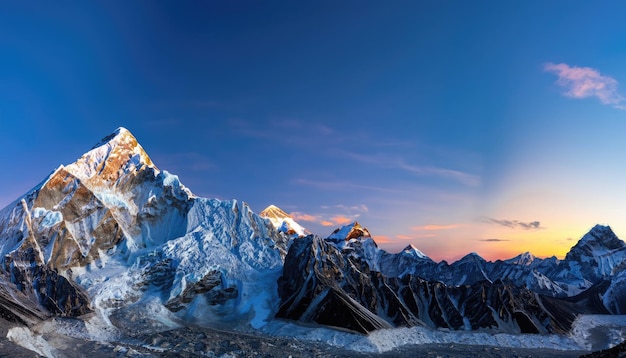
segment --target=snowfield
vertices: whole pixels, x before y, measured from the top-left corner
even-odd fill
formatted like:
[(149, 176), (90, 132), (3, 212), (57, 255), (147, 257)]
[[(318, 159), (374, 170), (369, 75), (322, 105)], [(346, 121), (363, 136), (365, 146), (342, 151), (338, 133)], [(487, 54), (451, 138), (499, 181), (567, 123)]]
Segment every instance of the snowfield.
[[(291, 322), (274, 320), (267, 323), (257, 331), (248, 329), (239, 332), (243, 337), (250, 336), (262, 341), (281, 339), (291, 342), (296, 342), (305, 347), (327, 345), (352, 352), (356, 355), (388, 353), (405, 346), (432, 345), (444, 347), (459, 346), (490, 346), (502, 349), (510, 348), (514, 349), (555, 350), (566, 352), (595, 351), (612, 347), (622, 342), (626, 337), (626, 316), (592, 315), (583, 315), (578, 318), (570, 336), (521, 334), (494, 334), (487, 331), (479, 332), (467, 332), (436, 330), (421, 327), (386, 329), (376, 331), (367, 336), (323, 327), (303, 326)], [(129, 349), (143, 347), (147, 353), (157, 354), (170, 351), (167, 347), (156, 346), (153, 341), (141, 341), (140, 337), (154, 333), (145, 331), (148, 321), (160, 321), (164, 324), (160, 327), (152, 326), (156, 331), (171, 332), (175, 336), (176, 332), (186, 329), (175, 322), (176, 318), (163, 307), (154, 301), (145, 303), (144, 310), (131, 315), (125, 331), (135, 331), (135, 335), (131, 337), (102, 320), (102, 316), (94, 315), (84, 321), (79, 319), (54, 318), (39, 324), (30, 329), (19, 327), (11, 328), (6, 336), (9, 340), (40, 355), (48, 357), (62, 356), (69, 342), (95, 342), (119, 349)], [(186, 336), (191, 337), (189, 342), (177, 341), (176, 345), (194, 345), (194, 337), (202, 336), (200, 328), (192, 328)], [(199, 355), (211, 355), (208, 351)], [(260, 332), (260, 336), (253, 332)]]
[(574, 324), (574, 328), (570, 336), (528, 334), (494, 334), (487, 331), (475, 332), (436, 330), (420, 327), (385, 329), (375, 331), (367, 336), (320, 327), (305, 327), (291, 323), (275, 321), (266, 326), (261, 330), (272, 335), (302, 339), (321, 342), (359, 352), (383, 353), (405, 345), (438, 344), (453, 344), (542, 349), (571, 350), (599, 350), (612, 347), (622, 342), (626, 337), (626, 316), (594, 315), (581, 315)]

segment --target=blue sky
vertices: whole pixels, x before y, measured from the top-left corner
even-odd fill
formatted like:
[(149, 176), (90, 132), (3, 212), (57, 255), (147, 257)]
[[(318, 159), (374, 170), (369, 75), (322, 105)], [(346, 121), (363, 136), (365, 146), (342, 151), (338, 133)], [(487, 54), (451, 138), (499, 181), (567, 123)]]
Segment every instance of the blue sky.
[(133, 2), (35, 2), (0, 5), (0, 164), (3, 168), (0, 206), (5, 206), (38, 183), (58, 165), (71, 163), (100, 139), (121, 125), (132, 131), (158, 166), (175, 174), (197, 195), (247, 201), (256, 212), (273, 203), (294, 215), (306, 227), (325, 236), (340, 224), (356, 220), (367, 226), (383, 247), (395, 252), (410, 242), (434, 258), (453, 260), (472, 250), (488, 258), (503, 258), (528, 250), (540, 255), (563, 254), (595, 223), (610, 224), (618, 234), (626, 238), (626, 197), (622, 154), (626, 152), (626, 43), (625, 2), (553, 1), (502, 2), (498, 1), (296, 2), (174, 2), (137, 1)]

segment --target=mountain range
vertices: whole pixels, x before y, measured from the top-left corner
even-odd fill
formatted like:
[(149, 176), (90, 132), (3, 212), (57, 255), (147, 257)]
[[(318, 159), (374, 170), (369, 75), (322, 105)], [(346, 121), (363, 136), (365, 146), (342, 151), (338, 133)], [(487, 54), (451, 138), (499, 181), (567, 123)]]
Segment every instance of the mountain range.
[(397, 254), (380, 249), (368, 230), (356, 222), (337, 229), (327, 237), (313, 235), (282, 210), (273, 205), (256, 215), (244, 201), (200, 198), (192, 193), (176, 176), (158, 168), (129, 131), (120, 127), (72, 164), (58, 167), (45, 180), (1, 211), (0, 218), (0, 317), (29, 327), (50, 317), (95, 317), (122, 333), (138, 328), (162, 330), (183, 324), (217, 326), (245, 325), (257, 329), (276, 318), (324, 325), (364, 333), (386, 328), (418, 326), (456, 330), (486, 330), (510, 333), (568, 333), (579, 313), (626, 314), (626, 245), (606, 226), (596, 225), (560, 260), (555, 257), (541, 259), (527, 252), (510, 259), (489, 262), (472, 252), (454, 263), (435, 262), (411, 244)]

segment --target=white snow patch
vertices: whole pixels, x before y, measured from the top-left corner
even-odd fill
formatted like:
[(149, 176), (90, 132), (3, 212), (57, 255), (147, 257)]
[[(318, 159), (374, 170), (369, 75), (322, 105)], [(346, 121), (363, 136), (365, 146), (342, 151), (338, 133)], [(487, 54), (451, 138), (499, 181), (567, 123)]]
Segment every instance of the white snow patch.
[(63, 216), (61, 212), (55, 211), (50, 211), (46, 209), (41, 207), (36, 207), (38, 208), (34, 208), (32, 214), (34, 219), (42, 218), (40, 223), (40, 227), (45, 228), (49, 228), (54, 226), (59, 223), (63, 220)]
[(264, 332), (271, 335), (320, 342), (360, 352), (383, 353), (405, 345), (440, 344), (483, 345), (489, 346), (536, 349), (575, 350), (597, 350), (609, 348), (623, 341), (626, 337), (626, 316), (592, 315), (583, 315), (578, 318), (569, 336), (555, 335), (521, 334), (508, 334), (485, 331), (476, 332), (440, 330), (435, 330), (424, 327), (398, 328), (377, 330), (366, 336), (359, 334), (327, 328), (321, 326), (309, 327), (281, 321), (273, 321), (260, 329)]
[(9, 329), (7, 334), (7, 338), (11, 341), (42, 356), (49, 357), (54, 357), (54, 349), (42, 336), (34, 334), (31, 330), (25, 327), (16, 327)]
[(570, 337), (578, 343), (583, 348), (589, 350), (600, 350), (610, 348), (626, 340), (626, 315), (582, 315), (577, 318), (572, 327)]

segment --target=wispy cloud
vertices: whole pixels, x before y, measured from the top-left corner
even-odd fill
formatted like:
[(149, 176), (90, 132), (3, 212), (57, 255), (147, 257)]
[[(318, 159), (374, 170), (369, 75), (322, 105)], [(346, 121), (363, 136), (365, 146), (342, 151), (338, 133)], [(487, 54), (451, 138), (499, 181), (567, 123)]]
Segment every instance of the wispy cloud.
[(365, 205), (355, 205), (351, 206), (345, 205), (335, 205), (333, 206), (324, 206), (321, 208), (324, 212), (313, 214), (305, 213), (296, 211), (289, 214), (295, 221), (316, 223), (326, 227), (334, 227), (346, 225), (357, 220), (361, 215), (368, 212), (368, 207)]
[(506, 242), (511, 240), (501, 239), (482, 239), (478, 241), (487, 242)]
[(375, 241), (379, 244), (386, 244), (394, 242), (394, 240), (388, 236), (382, 235), (377, 235), (374, 237)]
[(461, 226), (458, 224), (443, 225), (431, 224), (432, 225), (416, 226), (411, 228), (411, 230), (416, 231), (434, 231), (447, 230), (457, 228)]
[(478, 220), (480, 221), (486, 223), (499, 225), (515, 229), (534, 230), (543, 229), (545, 228), (541, 226), (540, 221), (523, 222), (516, 220), (506, 220), (496, 219), (488, 217), (483, 217)]
[(293, 212), (289, 214), (295, 221), (314, 222), (318, 221), (318, 217), (309, 214), (298, 212)]
[(456, 181), (468, 186), (473, 187), (479, 186), (481, 182), (481, 178), (476, 175), (457, 170), (434, 166), (408, 164), (403, 158), (393, 157), (386, 155), (367, 155), (346, 151), (339, 151), (338, 154), (353, 160), (387, 169), (398, 169), (414, 175), (422, 177), (427, 176), (437, 177)]
[(456, 170), (429, 166), (420, 166), (410, 165), (401, 161), (397, 163), (399, 168), (419, 176), (435, 176), (443, 178), (451, 179), (471, 187), (479, 186), (481, 182), (480, 177), (475, 175)]
[(339, 225), (346, 225), (354, 221), (353, 220), (353, 219), (349, 217), (340, 215), (336, 216), (334, 216), (330, 218), (330, 221), (335, 223)]
[(313, 187), (325, 190), (334, 190), (357, 189), (380, 192), (393, 193), (401, 193), (402, 191), (390, 188), (365, 185), (342, 181), (334, 181), (312, 180), (303, 178), (299, 178), (292, 181), (295, 183), (301, 185)]
[(596, 97), (604, 104), (612, 106), (619, 109), (626, 109), (626, 98), (618, 92), (618, 81), (611, 77), (602, 75), (598, 70), (588, 67), (569, 66), (568, 64), (562, 63), (557, 64), (551, 63), (546, 63), (543, 70), (556, 74), (558, 77), (556, 84), (566, 89), (563, 95), (573, 98), (580, 99), (590, 97)]
[(302, 137), (305, 136), (311, 141), (325, 143), (331, 141), (335, 134), (334, 129), (323, 124), (311, 121), (289, 118), (275, 118), (267, 120), (261, 125), (247, 120), (236, 118), (230, 118), (228, 123), (232, 131), (236, 134), (248, 137), (271, 140), (273, 142), (281, 143), (285, 145), (296, 145), (301, 146)]

